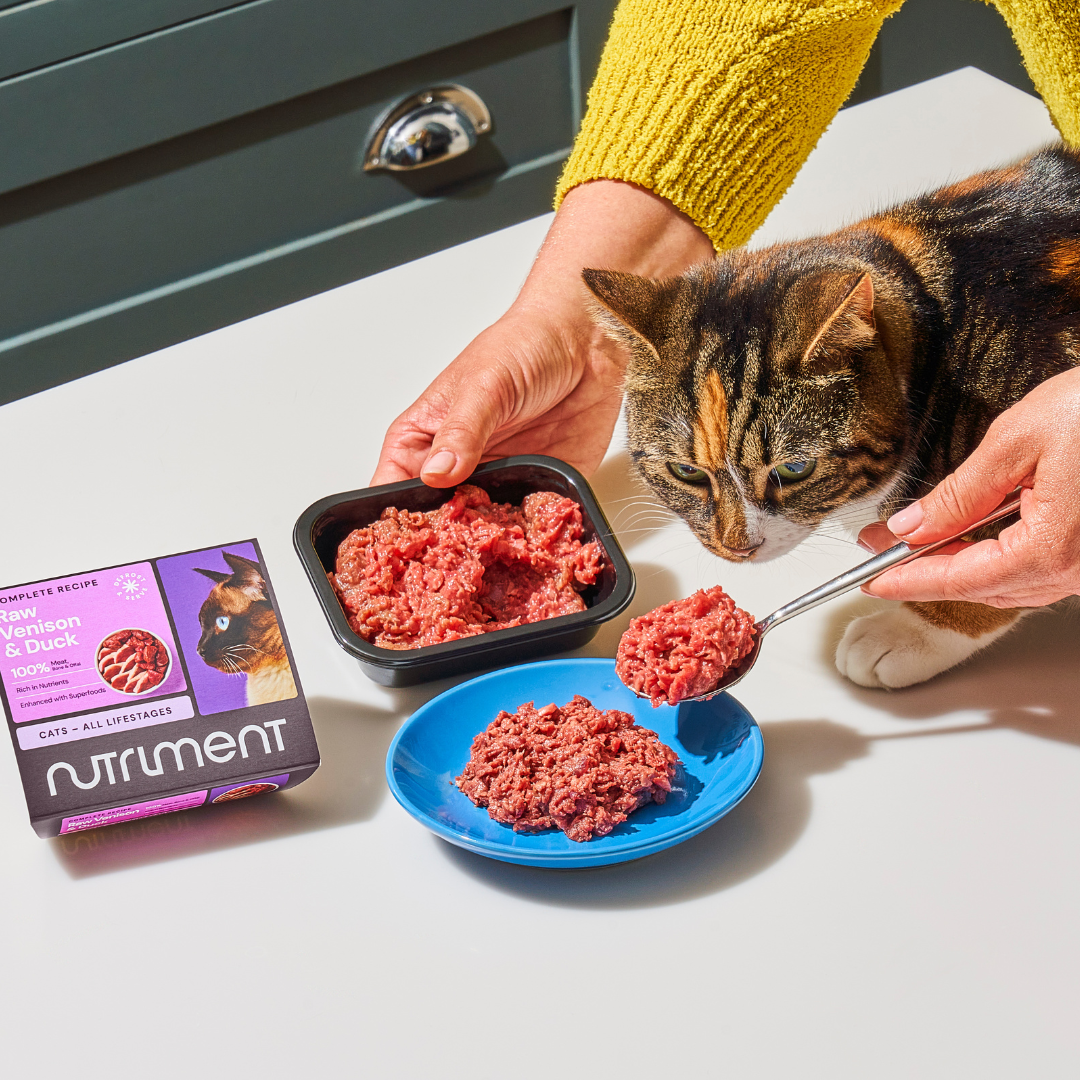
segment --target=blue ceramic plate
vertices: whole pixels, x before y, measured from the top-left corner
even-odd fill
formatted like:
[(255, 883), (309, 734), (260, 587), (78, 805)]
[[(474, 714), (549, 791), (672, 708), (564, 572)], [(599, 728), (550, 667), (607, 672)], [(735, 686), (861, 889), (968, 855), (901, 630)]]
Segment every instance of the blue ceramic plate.
[[(740, 703), (725, 693), (708, 702), (653, 708), (626, 688), (615, 675), (614, 660), (581, 658), (533, 663), (489, 673), (456, 686), (424, 705), (403, 725), (390, 746), (386, 766), (388, 783), (395, 798), (411, 815), (442, 838), (477, 854), (512, 863), (563, 869), (604, 865), (645, 857), (686, 840), (715, 823), (748, 793), (761, 771), (764, 743), (757, 724)], [(503, 709), (511, 712), (524, 702), (564, 704), (579, 693), (601, 709), (617, 708), (632, 714), (640, 725), (653, 729), (684, 763), (674, 782), (676, 789), (663, 805), (645, 805), (607, 836), (582, 843), (571, 841), (560, 830), (521, 834), (490, 819), (485, 809), (474, 806), (452, 783), (469, 759), (472, 740)]]

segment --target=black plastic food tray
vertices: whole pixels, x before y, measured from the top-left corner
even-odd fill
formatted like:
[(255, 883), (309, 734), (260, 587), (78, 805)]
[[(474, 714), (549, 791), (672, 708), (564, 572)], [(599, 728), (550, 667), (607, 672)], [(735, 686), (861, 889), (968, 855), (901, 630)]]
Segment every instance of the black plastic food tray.
[(334, 569), (337, 547), (352, 530), (372, 524), (387, 507), (429, 512), (450, 499), (453, 489), (430, 488), (417, 479), (328, 496), (301, 513), (294, 530), (294, 545), (318, 597), (338, 644), (357, 659), (365, 673), (374, 681), (385, 686), (402, 687), (462, 673), (520, 663), (552, 653), (574, 649), (588, 643), (602, 624), (624, 611), (632, 600), (636, 586), (633, 572), (586, 480), (577, 470), (556, 458), (525, 454), (482, 464), (466, 482), (484, 488), (495, 502), (519, 504), (532, 491), (549, 490), (576, 500), (582, 508), (585, 542), (598, 538), (606, 553), (605, 565), (598, 582), (581, 593), (587, 610), (438, 645), (408, 650), (389, 650), (367, 643), (351, 629), (326, 574)]

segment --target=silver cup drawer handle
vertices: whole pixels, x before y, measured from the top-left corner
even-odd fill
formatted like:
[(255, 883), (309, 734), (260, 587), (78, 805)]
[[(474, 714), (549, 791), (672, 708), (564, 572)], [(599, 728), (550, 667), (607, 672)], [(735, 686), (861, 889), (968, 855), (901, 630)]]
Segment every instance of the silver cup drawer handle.
[(384, 113), (374, 126), (364, 151), (363, 166), (365, 171), (387, 170), (392, 171), (416, 170), (460, 155), (475, 147), (479, 136), (491, 130), (491, 114), (478, 95), (462, 86), (448, 84), (427, 89), (401, 100)]

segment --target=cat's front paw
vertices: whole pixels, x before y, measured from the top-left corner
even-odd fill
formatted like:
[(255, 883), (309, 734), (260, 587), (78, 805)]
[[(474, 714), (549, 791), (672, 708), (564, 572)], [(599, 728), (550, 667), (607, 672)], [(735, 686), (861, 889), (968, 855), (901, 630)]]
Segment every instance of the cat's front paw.
[(896, 689), (920, 683), (962, 662), (999, 635), (990, 634), (977, 638), (934, 626), (905, 606), (899, 604), (889, 609), (854, 619), (847, 627), (836, 652), (836, 665), (841, 674), (857, 684), (867, 687)]

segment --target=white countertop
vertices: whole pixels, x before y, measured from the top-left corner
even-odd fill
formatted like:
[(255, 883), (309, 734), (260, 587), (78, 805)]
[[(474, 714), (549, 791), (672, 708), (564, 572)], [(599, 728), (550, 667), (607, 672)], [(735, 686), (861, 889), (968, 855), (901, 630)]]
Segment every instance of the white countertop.
[[(334, 643), (290, 543), (293, 520), (315, 498), (367, 484), (387, 422), (513, 298), (548, 223), (544, 217), (0, 408), (6, 502), (0, 569), (3, 585), (259, 536), (324, 752), (321, 772), (294, 792), (43, 842), (30, 830), (13, 753), (0, 751), (0, 844), (3, 850), (1, 1068), (8, 1077), (185, 1078), (195, 1075), (524, 1078), (641, 1075), (851, 1078), (1077, 1076), (1080, 882), (1080, 631), (1074, 614), (1049, 612), (961, 670), (904, 692), (863, 691), (836, 675), (830, 653), (845, 620), (870, 600), (837, 601), (775, 631), (756, 671), (736, 692), (764, 730), (765, 764), (758, 786), (733, 813), (698, 838), (638, 864), (559, 873), (498, 864), (438, 841), (394, 803), (383, 780), (384, 753), (401, 720), (448, 683), (392, 692), (375, 686)], [(1057, 137), (1039, 101), (969, 69), (842, 112), (757, 240), (813, 234), (926, 188), (1011, 159)], [(850, 541), (818, 538), (774, 565), (736, 567), (709, 556), (681, 525), (642, 515), (617, 444), (594, 481), (639, 576), (632, 612), (604, 628), (585, 654), (610, 656), (630, 615), (719, 581), (749, 610), (764, 613), (859, 559)]]

